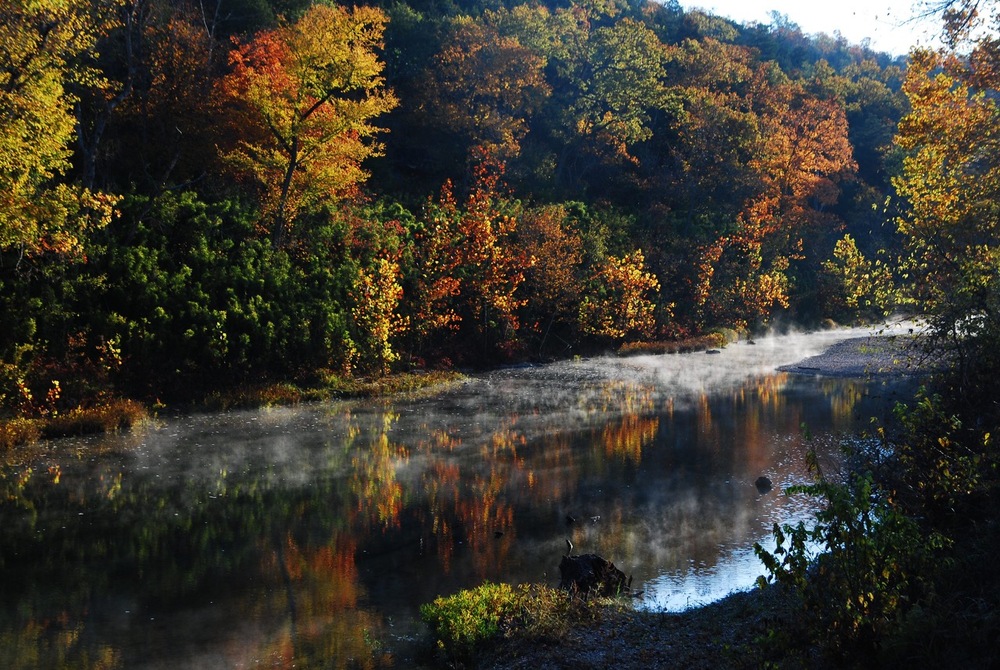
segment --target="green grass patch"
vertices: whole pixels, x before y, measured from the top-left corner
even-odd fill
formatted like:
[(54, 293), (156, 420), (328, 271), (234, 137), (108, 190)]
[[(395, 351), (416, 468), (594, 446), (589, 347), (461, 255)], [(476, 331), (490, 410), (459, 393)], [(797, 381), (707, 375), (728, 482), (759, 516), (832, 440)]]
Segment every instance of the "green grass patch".
[(446, 665), (459, 666), (473, 663), (477, 655), (492, 643), (503, 639), (518, 638), (557, 641), (574, 625), (597, 618), (603, 602), (599, 598), (586, 601), (573, 597), (566, 591), (540, 585), (515, 585), (487, 583), (475, 588), (461, 591), (451, 596), (439, 598), (420, 607), (422, 617), (431, 627), (436, 661)]

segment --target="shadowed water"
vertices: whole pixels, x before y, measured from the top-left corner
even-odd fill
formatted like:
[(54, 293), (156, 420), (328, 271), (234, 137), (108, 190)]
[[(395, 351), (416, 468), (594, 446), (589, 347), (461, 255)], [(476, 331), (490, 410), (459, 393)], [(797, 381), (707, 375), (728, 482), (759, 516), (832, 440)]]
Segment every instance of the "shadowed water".
[[(837, 468), (837, 446), (871, 416), (887, 412), (889, 391), (860, 380), (814, 378), (774, 372), (775, 368), (820, 352), (834, 341), (863, 333), (843, 332), (769, 338), (730, 346), (720, 353), (592, 359), (489, 373), (421, 397), (381, 402), (350, 402), (171, 419), (129, 435), (54, 442), (4, 469), (0, 487), (0, 668), (88, 668), (411, 667), (414, 640), (423, 633), (419, 604), (486, 581), (558, 583), (558, 562), (571, 539), (577, 553), (600, 553), (626, 572), (645, 593), (636, 606), (674, 610), (714, 600), (750, 585), (761, 571), (750, 547), (766, 539), (771, 524), (805, 518), (814, 501), (782, 493), (783, 487), (807, 481), (805, 452), (817, 448), (827, 469)], [(761, 495), (752, 482), (762, 474), (774, 481), (774, 491)]]

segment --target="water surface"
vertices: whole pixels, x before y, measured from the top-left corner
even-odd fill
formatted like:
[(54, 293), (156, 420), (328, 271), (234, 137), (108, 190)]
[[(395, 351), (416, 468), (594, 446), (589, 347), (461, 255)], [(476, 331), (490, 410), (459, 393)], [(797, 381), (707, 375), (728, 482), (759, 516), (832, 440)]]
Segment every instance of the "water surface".
[[(817, 448), (827, 469), (837, 468), (837, 446), (871, 416), (886, 413), (888, 390), (861, 380), (815, 378), (773, 372), (858, 332), (841, 331), (733, 344), (720, 353), (577, 360), (547, 366), (496, 371), (419, 397), (192, 416), (168, 420), (128, 435), (56, 441), (4, 469), (0, 485), (0, 668), (88, 668), (411, 667), (415, 639), (424, 633), (417, 614), (420, 603), (487, 581), (558, 583), (558, 563), (570, 539), (576, 553), (600, 553), (633, 577), (633, 587), (645, 591), (636, 606), (677, 611), (749, 587), (761, 570), (750, 548), (755, 541), (767, 541), (771, 524), (806, 518), (814, 501), (782, 493), (783, 487), (807, 481), (806, 452)], [(762, 474), (774, 480), (774, 491), (761, 495), (752, 482)]]

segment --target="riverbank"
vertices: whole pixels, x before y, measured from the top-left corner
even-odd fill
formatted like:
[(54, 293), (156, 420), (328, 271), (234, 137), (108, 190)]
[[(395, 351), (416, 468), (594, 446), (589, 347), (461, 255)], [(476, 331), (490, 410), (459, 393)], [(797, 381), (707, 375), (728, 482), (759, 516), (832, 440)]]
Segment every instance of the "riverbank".
[(115, 398), (97, 401), (88, 407), (78, 407), (61, 411), (51, 407), (29, 416), (0, 419), (0, 453), (47, 439), (130, 430), (154, 418), (158, 412), (170, 411), (181, 413), (286, 406), (339, 399), (379, 397), (417, 392), (429, 388), (438, 388), (462, 379), (463, 375), (452, 370), (401, 373), (379, 378), (363, 379), (329, 375), (307, 383), (296, 384), (291, 382), (241, 386), (211, 392), (182, 406), (167, 407), (156, 402), (151, 405), (136, 400)]
[[(766, 642), (777, 630), (790, 631), (795, 625), (800, 612), (795, 595), (778, 587), (770, 587), (735, 593), (717, 602), (679, 613), (664, 613), (636, 610), (629, 605), (608, 605), (601, 607), (593, 620), (576, 624), (560, 639), (527, 639), (514, 635), (487, 646), (479, 657), (476, 667), (493, 670), (533, 670), (537, 668), (584, 670), (603, 668), (635, 669), (644, 668), (683, 668), (689, 670), (721, 670), (766, 667), (778, 650)], [(816, 655), (799, 658), (801, 667), (824, 668), (822, 660)]]

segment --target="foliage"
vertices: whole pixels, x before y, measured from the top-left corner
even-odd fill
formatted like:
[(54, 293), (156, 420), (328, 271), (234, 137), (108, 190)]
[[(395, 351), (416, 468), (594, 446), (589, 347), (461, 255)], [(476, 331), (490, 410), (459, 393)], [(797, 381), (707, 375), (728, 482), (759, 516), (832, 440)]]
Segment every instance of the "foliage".
[(578, 599), (574, 599), (565, 591), (542, 586), (497, 584), (487, 582), (473, 589), (460, 591), (452, 596), (438, 598), (421, 606), (421, 616), (431, 627), (437, 654), (448, 663), (467, 663), (474, 660), (476, 653), (493, 640), (515, 634), (542, 639), (558, 639), (572, 622), (593, 616), (591, 605)]
[(648, 296), (660, 288), (658, 278), (644, 269), (645, 259), (640, 249), (622, 258), (609, 256), (593, 279), (594, 292), (584, 297), (580, 304), (580, 322), (584, 332), (603, 338), (618, 340), (653, 331), (656, 324), (655, 305)]
[(392, 363), (399, 359), (399, 354), (393, 349), (393, 340), (399, 338), (408, 328), (408, 318), (399, 315), (397, 310), (402, 296), (402, 288), (399, 282), (400, 272), (398, 263), (385, 258), (378, 258), (370, 271), (363, 269), (359, 270), (352, 296), (354, 304), (351, 314), (357, 335), (354, 339), (364, 347), (357, 354), (362, 368), (383, 375), (389, 374)]
[(384, 88), (383, 65), (375, 52), (380, 46), (386, 18), (380, 10), (360, 7), (349, 10), (342, 7), (315, 5), (293, 24), (261, 33), (231, 53), (231, 73), (221, 81), (219, 93), (226, 109), (231, 109), (235, 143), (224, 156), (237, 170), (259, 184), (264, 214), (269, 217), (271, 241), (279, 247), (286, 243), (286, 229), (299, 212), (350, 193), (367, 175), (360, 165), (367, 157), (378, 154), (381, 148), (369, 139), (379, 131), (370, 121), (397, 105), (395, 97)]
[(314, 227), (313, 251), (301, 259), (254, 236), (254, 216), (230, 202), (208, 204), (189, 193), (165, 194), (154, 201), (138, 198), (129, 202), (124, 223), (113, 232), (132, 241), (127, 247), (112, 237), (104, 248), (94, 252), (92, 262), (102, 267), (108, 279), (88, 304), (110, 304), (114, 307), (89, 319), (105, 337), (120, 342), (126, 380), (139, 385), (151, 372), (177, 381), (194, 378), (206, 382), (209, 372), (223, 370), (239, 379), (277, 374), (294, 374), (300, 366), (341, 367), (350, 364), (354, 346), (347, 328), (348, 290), (355, 276), (354, 263), (343, 257), (345, 232), (332, 219)]
[[(871, 203), (884, 201), (891, 156), (881, 149), (902, 109), (899, 68), (884, 57), (840, 40), (807, 37), (783, 24), (750, 27), (669, 6), (611, 1), (540, 5), (380, 3), (383, 9), (292, 0), (238, 0), (197, 3), (162, 0), (17, 0), (0, 11), (0, 191), (0, 358), (32, 396), (29, 404), (14, 381), (1, 390), (6, 411), (38, 417), (58, 381), (58, 412), (127, 392), (160, 395), (202, 385), (301, 382), (319, 374), (380, 376), (403, 369), (563, 355), (574, 348), (697, 335), (710, 326), (750, 326), (767, 322), (777, 312), (826, 302), (814, 277), (830, 257), (848, 310), (857, 301), (841, 279), (864, 283), (864, 260), (883, 239)], [(976, 261), (981, 273), (967, 283), (968, 303), (992, 304), (991, 263)], [(835, 243), (845, 219), (859, 254)], [(101, 366), (102, 350), (118, 352), (115, 366)], [(958, 322), (965, 332), (986, 322), (976, 317)]]
[(1000, 113), (992, 96), (975, 87), (977, 72), (957, 60), (945, 61), (929, 52), (917, 52), (904, 85), (912, 110), (900, 123), (897, 142), (905, 153), (901, 174), (893, 181), (908, 207), (896, 221), (906, 249), (904, 269), (909, 279), (907, 297), (929, 316), (938, 346), (950, 350), (955, 356), (966, 391), (984, 383), (978, 371), (992, 367), (1000, 330), (996, 308), (1000, 291), (997, 271), (1000, 266), (1000, 216), (995, 205), (1000, 188), (1000, 164), (996, 148), (1000, 135)]
[(448, 598), (438, 598), (432, 603), (421, 605), (421, 616), (432, 628), (437, 639), (438, 650), (458, 659), (468, 658), (477, 645), (501, 633), (501, 627), (508, 624), (521, 610), (519, 594), (508, 584), (494, 584), (488, 582), (474, 589), (462, 591)]
[(898, 497), (912, 509), (935, 520), (943, 515), (952, 516), (983, 484), (996, 462), (991, 433), (964, 427), (959, 415), (950, 411), (940, 395), (930, 393), (927, 389), (921, 388), (914, 398), (912, 406), (902, 403), (896, 405), (894, 413), (902, 428), (900, 436), (891, 441), (893, 453), (898, 463)]
[(835, 244), (832, 259), (822, 263), (824, 278), (829, 286), (828, 293), (829, 316), (838, 320), (850, 315), (856, 315), (871, 320), (886, 316), (895, 304), (895, 288), (892, 274), (886, 263), (879, 258), (873, 262), (866, 258), (858, 248), (853, 238), (848, 233)]
[(790, 586), (801, 593), (805, 610), (816, 622), (816, 631), (837, 653), (852, 654), (871, 652), (900, 620), (919, 592), (921, 575), (925, 574), (929, 552), (942, 542), (938, 536), (924, 536), (915, 521), (902, 512), (888, 494), (877, 485), (871, 473), (852, 473), (845, 483), (837, 483), (819, 476), (814, 484), (790, 488), (788, 493), (801, 493), (820, 497), (825, 503), (824, 509), (816, 513), (814, 525), (773, 526), (776, 549), (771, 553), (758, 544), (753, 548), (771, 576), (758, 578), (762, 585), (772, 580)]
[(423, 92), (428, 122), (463, 136), (470, 150), (483, 149), (501, 158), (515, 156), (520, 150), (520, 143), (528, 130), (528, 118), (536, 112), (551, 91), (543, 76), (544, 58), (523, 47), (515, 37), (502, 36), (493, 28), (469, 17), (460, 17), (453, 21), (449, 37), (435, 57), (435, 65), (426, 71), (427, 79)]
[(459, 205), (450, 182), (442, 188), (439, 202), (428, 204), (423, 234), (418, 243), (420, 259), (415, 280), (413, 321), (420, 336), (425, 338), (433, 334), (460, 333), (467, 344), (479, 345), (481, 357), (488, 358), (496, 354), (509, 355), (520, 326), (519, 310), (527, 303), (520, 290), (527, 271), (536, 261), (515, 243), (522, 213), (517, 204), (503, 197), (500, 179), (504, 167), (486, 156), (475, 170), (475, 182), (464, 202)]
[(74, 98), (67, 90), (73, 80), (88, 77), (91, 73), (74, 69), (74, 60), (82, 53), (93, 48), (96, 40), (96, 27), (90, 20), (87, 1), (79, 0), (69, 2), (13, 0), (0, 9), (0, 193), (0, 253), (29, 254), (79, 252), (86, 230), (106, 225), (110, 219), (115, 198), (55, 181), (70, 168), (75, 121), (73, 113)]

